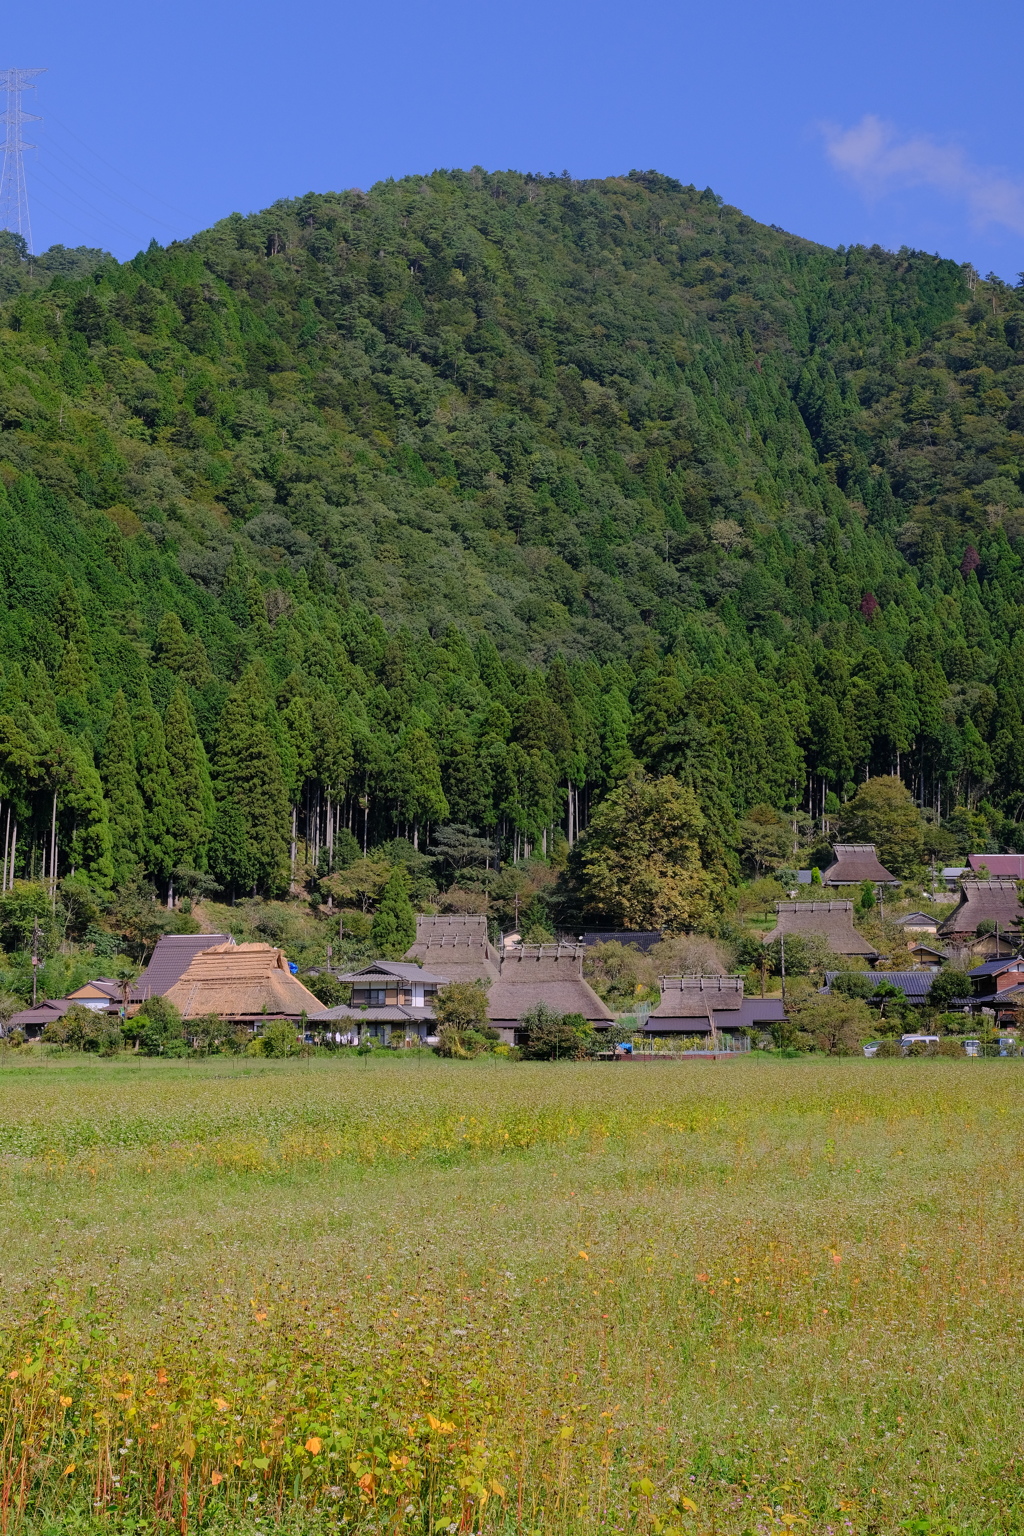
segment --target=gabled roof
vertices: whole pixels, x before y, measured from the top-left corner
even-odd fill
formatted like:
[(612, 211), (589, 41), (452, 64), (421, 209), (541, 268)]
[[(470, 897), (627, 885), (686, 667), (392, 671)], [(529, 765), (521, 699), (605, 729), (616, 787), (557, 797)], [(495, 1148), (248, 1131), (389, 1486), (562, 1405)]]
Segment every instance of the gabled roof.
[(498, 981), (500, 958), (488, 939), (486, 918), (480, 915), (458, 914), (447, 916), (417, 915), (416, 940), (403, 957), (405, 961), (420, 961), (425, 968), (444, 976), (451, 982)]
[(255, 943), (238, 945), (227, 942), (207, 949), (194, 957), (184, 975), (164, 995), (178, 1007), (185, 1019), (212, 1013), (227, 1018), (257, 1019), (265, 1015), (298, 1018), (301, 1014), (322, 1011), (322, 1003), (292, 975), (283, 951), (268, 944)]
[(396, 979), (430, 985), (444, 985), (450, 980), (447, 976), (431, 972), (414, 963), (382, 961), (375, 961), (355, 971), (338, 977), (339, 981), (350, 983), (365, 983), (375, 979), (386, 981)]
[(234, 940), (228, 934), (198, 934), (194, 935), (163, 935), (158, 941), (148, 965), (133, 984), (130, 993), (130, 1001), (140, 1002), (150, 997), (165, 995), (180, 979), (196, 956), (208, 948), (233, 944)]
[(859, 884), (866, 880), (878, 884), (899, 884), (898, 878), (882, 866), (878, 860), (875, 845), (835, 844), (833, 851), (835, 856), (833, 864), (821, 872), (822, 883), (826, 885), (849, 884)]
[(973, 872), (985, 867), (992, 878), (1009, 878), (1017, 880), (1024, 879), (1024, 854), (1016, 853), (1004, 854), (968, 854), (968, 864)]
[(937, 915), (918, 912), (912, 912), (899, 917), (894, 920), (896, 926), (908, 929), (936, 929), (941, 919)]
[(99, 978), (82, 984), (67, 995), (68, 999), (76, 1001), (86, 998), (98, 998), (102, 997), (120, 1002), (121, 998), (121, 983), (115, 979), (105, 978)]
[(782, 936), (815, 934), (824, 938), (835, 953), (843, 955), (859, 955), (869, 958), (877, 958), (877, 952), (853, 927), (853, 901), (837, 901), (776, 903), (777, 925), (775, 929), (764, 935), (764, 943), (770, 943), (777, 937)]
[(713, 1009), (710, 1015), (694, 1016), (668, 1016), (651, 1013), (641, 1033), (661, 1034), (678, 1033), (710, 1033), (713, 1025), (715, 1030), (724, 1031), (765, 1026), (784, 1020), (786, 1016), (784, 1006), (780, 998), (745, 998), (737, 1009)]
[(74, 1000), (69, 998), (44, 1000), (29, 1008), (19, 1011), (10, 1017), (7, 1028), (25, 1030), (35, 1027), (42, 1028), (52, 1020), (61, 1018), (74, 1004)]
[(1002, 929), (1019, 929), (1021, 924), (1021, 904), (1015, 879), (993, 879), (985, 881), (965, 877), (961, 882), (961, 896), (959, 905), (953, 913), (940, 924), (939, 932), (943, 935), (976, 932), (979, 922), (986, 920), (994, 922)]
[(984, 963), (971, 969), (967, 974), (974, 977), (998, 976), (1009, 971), (1024, 970), (1024, 960), (1017, 957), (1010, 957)]

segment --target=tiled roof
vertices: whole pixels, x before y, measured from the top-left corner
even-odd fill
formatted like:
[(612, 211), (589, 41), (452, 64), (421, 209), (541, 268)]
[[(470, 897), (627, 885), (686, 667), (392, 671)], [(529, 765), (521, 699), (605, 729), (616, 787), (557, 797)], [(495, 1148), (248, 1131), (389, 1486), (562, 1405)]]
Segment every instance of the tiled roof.
[(635, 947), (645, 953), (662, 939), (662, 934), (658, 931), (598, 930), (589, 930), (580, 935), (579, 941), (588, 947), (601, 943), (612, 942)]
[(130, 1001), (140, 1002), (149, 997), (165, 995), (180, 979), (196, 956), (208, 948), (234, 943), (228, 934), (197, 934), (193, 935), (164, 935), (158, 941), (148, 965), (133, 984), (130, 993)]
[(1011, 878), (1017, 880), (1024, 879), (1024, 854), (1014, 853), (1005, 854), (968, 854), (968, 864), (974, 872), (985, 867), (992, 878)]
[(433, 1022), (435, 1016), (433, 1008), (398, 1005), (385, 1005), (365, 1008), (340, 1005), (335, 1007), (307, 1013), (308, 1023), (353, 1022), (376, 1023)]
[(339, 981), (349, 983), (363, 983), (375, 979), (386, 981), (395, 979), (430, 985), (439, 985), (446, 984), (450, 978), (439, 973), (431, 972), (414, 963), (375, 961), (358, 970), (338, 977)]
[[(922, 1000), (927, 997), (936, 973), (929, 970), (912, 970), (908, 971), (889, 971), (872, 973), (871, 979), (877, 987), (887, 983), (901, 991), (909, 1000)], [(825, 973), (825, 990), (831, 992), (832, 984), (837, 976), (850, 973), (831, 971)]]

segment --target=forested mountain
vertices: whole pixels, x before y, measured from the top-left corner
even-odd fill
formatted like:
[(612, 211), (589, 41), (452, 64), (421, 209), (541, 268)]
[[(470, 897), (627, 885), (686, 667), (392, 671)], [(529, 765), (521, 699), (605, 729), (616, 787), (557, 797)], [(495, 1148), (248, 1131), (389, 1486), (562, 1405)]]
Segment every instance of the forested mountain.
[(209, 870), (227, 887), (283, 890), (293, 860), (313, 859), (347, 827), (362, 845), (455, 821), (500, 840), (505, 857), (579, 831), (597, 800), (634, 760), (693, 787), (725, 856), (737, 870), (738, 820), (757, 804), (822, 814), (868, 774), (897, 772), (950, 831), (934, 847), (1017, 845), (1024, 792), (1024, 570), (1024, 294), (922, 252), (824, 248), (753, 221), (715, 196), (652, 172), (592, 182), (472, 170), (287, 201), (120, 265), (95, 252), (0, 253), (0, 580), (0, 756), (3, 842), (19, 875), (80, 874), (107, 888), (142, 872), (164, 889), (175, 869)]

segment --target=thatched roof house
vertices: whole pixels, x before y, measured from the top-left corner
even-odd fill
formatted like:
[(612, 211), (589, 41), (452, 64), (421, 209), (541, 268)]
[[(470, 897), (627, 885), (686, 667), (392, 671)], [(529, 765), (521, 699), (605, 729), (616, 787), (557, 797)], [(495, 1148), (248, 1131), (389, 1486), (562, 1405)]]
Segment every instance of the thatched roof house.
[(268, 1017), (282, 1017), (298, 1020), (302, 1014), (323, 1010), (321, 1001), (292, 975), (283, 951), (268, 944), (226, 942), (209, 948), (194, 957), (182, 976), (164, 995), (177, 1006), (185, 1019), (212, 1013), (239, 1023), (254, 1024)]
[(416, 940), (402, 958), (406, 961), (419, 962), (425, 969), (444, 976), (448, 981), (460, 982), (482, 981), (496, 983), (499, 976), (500, 956), (489, 942), (486, 917), (479, 915), (459, 914), (448, 916), (417, 916)]
[(762, 1026), (766, 1028), (786, 1017), (781, 1000), (744, 997), (744, 980), (737, 976), (680, 976), (660, 976), (661, 999), (644, 1025), (644, 1033), (711, 1033)]
[(1022, 919), (1021, 904), (1016, 881), (1010, 878), (980, 880), (964, 878), (961, 882), (961, 894), (959, 906), (941, 924), (938, 931), (941, 936), (953, 938), (975, 934), (981, 921), (991, 921), (1002, 931), (1020, 929)]
[(814, 935), (822, 937), (837, 955), (857, 955), (872, 960), (878, 958), (878, 953), (853, 927), (853, 901), (826, 901), (822, 902), (779, 902), (775, 904), (777, 919), (776, 928), (764, 936), (764, 943), (771, 943), (778, 937), (796, 935), (803, 937)]
[(211, 947), (234, 944), (234, 940), (227, 934), (209, 934), (164, 935), (158, 940), (148, 965), (132, 985), (129, 996), (131, 1002), (140, 1003), (150, 997), (165, 995), (181, 978), (195, 957)]
[(866, 881), (882, 885), (898, 885), (900, 880), (880, 864), (874, 845), (834, 844), (834, 862), (821, 873), (822, 884), (827, 886), (858, 885)]
[(488, 1019), (513, 1044), (516, 1029), (525, 1013), (541, 1002), (560, 1014), (578, 1013), (594, 1025), (610, 1025), (615, 1016), (582, 977), (582, 964), (585, 946), (570, 944), (527, 945), (505, 950), (502, 955), (499, 977), (488, 992)]

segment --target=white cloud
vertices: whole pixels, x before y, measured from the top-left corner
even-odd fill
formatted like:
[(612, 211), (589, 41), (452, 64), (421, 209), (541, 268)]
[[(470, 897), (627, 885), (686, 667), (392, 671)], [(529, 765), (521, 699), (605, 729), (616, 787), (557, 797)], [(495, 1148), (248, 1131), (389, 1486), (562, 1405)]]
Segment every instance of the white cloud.
[(1000, 224), (1019, 234), (1024, 234), (1024, 183), (999, 171), (973, 163), (960, 146), (940, 144), (926, 135), (900, 136), (894, 125), (869, 114), (847, 130), (831, 124), (824, 127), (827, 155), (835, 168), (851, 178), (869, 198), (902, 188), (928, 186), (965, 203), (977, 225)]

